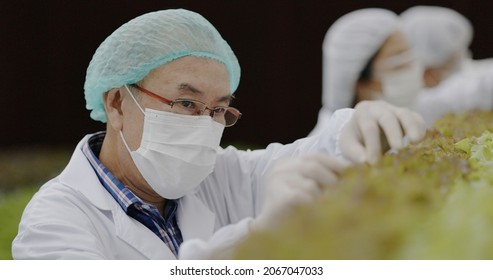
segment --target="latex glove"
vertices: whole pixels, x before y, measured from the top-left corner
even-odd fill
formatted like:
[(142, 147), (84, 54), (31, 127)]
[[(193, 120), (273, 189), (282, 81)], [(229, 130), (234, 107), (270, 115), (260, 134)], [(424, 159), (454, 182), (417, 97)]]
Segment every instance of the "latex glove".
[(276, 226), (283, 218), (288, 217), (291, 211), (304, 204), (312, 202), (317, 197), (325, 191), (330, 189), (333, 184), (338, 180), (338, 175), (349, 166), (349, 162), (324, 154), (315, 154), (279, 161), (267, 176), (266, 195), (263, 209), (259, 216), (252, 221), (250, 225), (252, 230), (264, 230)]
[(374, 163), (381, 157), (382, 153), (390, 149), (398, 150), (404, 146), (404, 135), (408, 142), (414, 143), (420, 140), (424, 137), (426, 130), (425, 122), (421, 116), (417, 113), (408, 109), (395, 106), (383, 101), (364, 101), (357, 104), (352, 117), (343, 129), (339, 139), (339, 145), (343, 155), (352, 162), (361, 163), (365, 162)]

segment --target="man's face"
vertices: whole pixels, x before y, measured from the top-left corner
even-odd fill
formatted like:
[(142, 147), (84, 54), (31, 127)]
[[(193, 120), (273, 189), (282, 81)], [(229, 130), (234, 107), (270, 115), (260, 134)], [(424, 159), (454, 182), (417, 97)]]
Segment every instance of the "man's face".
[[(140, 86), (169, 100), (174, 100), (178, 98), (192, 99), (200, 101), (204, 103), (210, 108), (217, 106), (228, 106), (231, 100), (229, 80), (228, 74), (225, 65), (215, 60), (188, 56), (180, 58), (153, 70), (140, 84)], [(123, 106), (123, 124), (126, 138), (131, 150), (135, 150), (139, 147), (142, 135), (144, 115), (135, 103), (127, 93)], [(137, 100), (143, 109), (147, 108), (164, 111), (171, 111), (170, 105), (162, 103), (144, 94), (139, 94)]]

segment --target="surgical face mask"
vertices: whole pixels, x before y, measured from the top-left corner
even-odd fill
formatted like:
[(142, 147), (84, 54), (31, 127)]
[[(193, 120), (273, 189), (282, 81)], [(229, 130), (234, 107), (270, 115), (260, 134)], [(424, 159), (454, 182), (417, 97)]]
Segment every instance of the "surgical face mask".
[(123, 136), (122, 130), (120, 135), (136, 166), (144, 178), (156, 193), (166, 199), (177, 199), (195, 190), (200, 183), (213, 171), (224, 125), (217, 123), (209, 116), (193, 116), (183, 115), (146, 108), (144, 111), (127, 87), (130, 95), (139, 108), (144, 114), (144, 124), (142, 138), (140, 146), (136, 151), (131, 151)]
[(396, 106), (412, 108), (416, 101), (417, 97), (423, 86), (422, 68), (416, 63), (412, 63), (411, 66), (383, 74), (380, 79), (382, 86), (382, 94), (379, 98)]

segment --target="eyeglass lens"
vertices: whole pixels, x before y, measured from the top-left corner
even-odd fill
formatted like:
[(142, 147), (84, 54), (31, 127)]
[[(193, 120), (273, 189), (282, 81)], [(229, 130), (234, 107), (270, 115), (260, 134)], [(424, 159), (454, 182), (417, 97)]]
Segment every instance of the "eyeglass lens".
[(205, 104), (198, 101), (192, 100), (182, 100), (178, 99), (178, 100), (173, 101), (172, 107), (176, 112), (176, 113), (193, 115), (198, 114), (203, 114), (206, 110), (210, 110), (210, 116), (217, 122), (221, 123), (227, 127), (235, 124), (239, 118), (241, 114), (237, 109), (229, 107), (220, 107), (208, 108)]

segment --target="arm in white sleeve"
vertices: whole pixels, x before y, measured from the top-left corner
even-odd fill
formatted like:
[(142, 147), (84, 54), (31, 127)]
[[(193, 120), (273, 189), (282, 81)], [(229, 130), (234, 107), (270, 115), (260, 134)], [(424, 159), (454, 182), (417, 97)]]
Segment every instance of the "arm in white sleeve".
[[(336, 111), (320, 134), (299, 140), (287, 145), (272, 143), (265, 150), (239, 151), (233, 148), (228, 148), (221, 151), (217, 161), (214, 174), (208, 178), (199, 193), (211, 208), (216, 215), (216, 232), (207, 241), (191, 240), (182, 245), (181, 258), (210, 258), (223, 251), (225, 257), (249, 232), (249, 219), (255, 218), (252, 225), (259, 229), (267, 227), (286, 213), (285, 211), (300, 201), (308, 201), (316, 195), (320, 185), (329, 185), (321, 182), (331, 182), (347, 164), (335, 157), (343, 155), (354, 162), (376, 162), (381, 155), (382, 151), (381, 130), (388, 141), (390, 148), (397, 149), (403, 146), (403, 136), (407, 136), (410, 142), (416, 142), (423, 138), (425, 132), (423, 119), (416, 113), (407, 109), (394, 106), (382, 101), (365, 101), (358, 104), (354, 110), (346, 109)], [(280, 159), (287, 159), (297, 157), (277, 166), (276, 172), (270, 172)], [(271, 174), (269, 182), (265, 182), (269, 172)]]
[(280, 158), (288, 158), (310, 153), (316, 153), (341, 154), (338, 145), (338, 136), (352, 115), (352, 109), (344, 109), (336, 112), (331, 118), (326, 127), (316, 136), (301, 139), (293, 143), (286, 145), (275, 143), (269, 145), (266, 149), (250, 151), (243, 151), (230, 147), (220, 151), (214, 173), (204, 182), (204, 186), (199, 190), (199, 195), (214, 212), (218, 221), (217, 230), (210, 239), (206, 240), (195, 239), (186, 241), (180, 246), (179, 259), (186, 259), (228, 258), (234, 247), (249, 235), (249, 222), (261, 212), (265, 193), (265, 176)]
[(262, 154), (263, 159), (258, 162), (261, 166), (270, 165), (271, 161), (275, 161), (280, 158), (297, 156), (306, 154), (323, 152), (332, 155), (341, 156), (341, 151), (339, 145), (339, 140), (342, 130), (351, 118), (353, 113), (353, 109), (348, 108), (338, 110), (331, 115), (330, 119), (317, 135), (300, 139), (290, 144), (284, 145), (277, 143), (270, 144), (265, 150), (250, 151), (254, 154), (257, 153)]
[(216, 232), (214, 234), (207, 242), (199, 239), (193, 239), (182, 243), (179, 252), (178, 259), (190, 260), (203, 259), (230, 259), (234, 257), (234, 249), (247, 237), (250, 232), (250, 224), (253, 218), (246, 218), (237, 223), (229, 225), (222, 228)]

